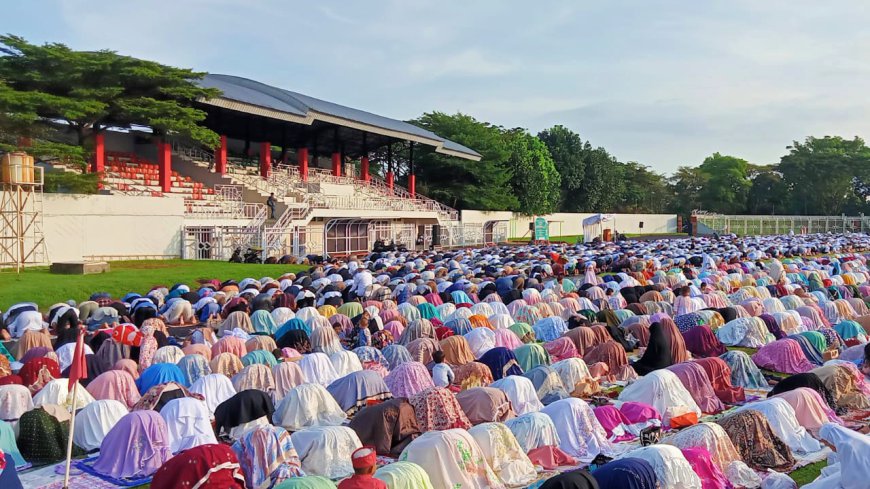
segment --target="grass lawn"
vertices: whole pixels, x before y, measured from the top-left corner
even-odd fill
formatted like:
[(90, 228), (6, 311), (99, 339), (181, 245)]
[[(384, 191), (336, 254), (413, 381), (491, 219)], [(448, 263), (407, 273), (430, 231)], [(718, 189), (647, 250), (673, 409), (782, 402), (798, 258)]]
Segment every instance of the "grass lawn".
[[(582, 242), (582, 235), (566, 235), (562, 236), (551, 236), (549, 239), (550, 242), (565, 242), (570, 244), (574, 244), (579, 241)], [(528, 243), (530, 238), (531, 237), (519, 237), (509, 238), (508, 242), (521, 243)]]
[(818, 477), (822, 469), (827, 465), (827, 461), (823, 460), (800, 468), (788, 474), (797, 484), (799, 488), (810, 483)]
[(276, 278), (284, 273), (305, 270), (308, 266), (292, 265), (237, 264), (227, 262), (183, 260), (155, 260), (151, 261), (122, 261), (110, 263), (111, 271), (105, 274), (85, 275), (63, 275), (51, 274), (47, 268), (34, 268), (17, 275), (13, 272), (0, 272), (0, 309), (4, 310), (17, 302), (36, 302), (43, 311), (56, 303), (72, 299), (80, 303), (96, 292), (108, 292), (114, 297), (120, 297), (129, 292), (134, 291), (143, 294), (156, 285), (171, 286), (176, 283), (185, 283), (194, 288), (198, 279), (240, 280), (247, 277), (260, 278), (266, 276)]

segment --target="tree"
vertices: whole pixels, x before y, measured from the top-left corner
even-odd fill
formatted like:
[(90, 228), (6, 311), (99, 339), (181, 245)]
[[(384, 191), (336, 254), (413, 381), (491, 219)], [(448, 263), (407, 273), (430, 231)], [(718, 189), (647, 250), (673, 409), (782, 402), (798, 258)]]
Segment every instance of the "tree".
[(786, 189), (781, 174), (777, 171), (775, 165), (766, 168), (762, 167), (752, 173), (755, 175), (751, 177), (752, 183), (748, 193), (747, 202), (747, 212), (750, 214), (769, 214), (784, 213), (788, 212), (787, 195)]
[(585, 171), (584, 152), (584, 143), (578, 134), (560, 125), (556, 125), (549, 129), (539, 132), (538, 137), (548, 148), (560, 177), (560, 205), (564, 206), (570, 195), (578, 191), (582, 185)]
[(617, 211), (632, 213), (661, 213), (670, 203), (672, 193), (663, 175), (653, 172), (647, 167), (636, 162), (629, 162), (621, 164), (625, 182), (622, 199), (617, 207)]
[(421, 148), (419, 155), (415, 153), (416, 172), (421, 192), (458, 209), (497, 210), (511, 210), (519, 208), (519, 201), (510, 188), (511, 174), (508, 167), (511, 150), (504, 135), (504, 128), (479, 121), (470, 116), (459, 113), (451, 115), (439, 112), (431, 112), (409, 122), (474, 150), (483, 155), (479, 163), (437, 153), (430, 149)]
[(700, 195), (701, 205), (704, 209), (726, 214), (734, 214), (744, 212), (751, 183), (748, 177), (749, 165), (746, 160), (731, 156), (723, 155), (717, 152), (705, 159), (698, 169), (704, 178), (704, 188)]
[(623, 166), (603, 148), (593, 148), (587, 141), (581, 153), (584, 163), (584, 177), (580, 186), (576, 191), (568, 195), (568, 201), (564, 211), (571, 212), (610, 212), (616, 209), (624, 196), (625, 182)]
[(681, 166), (674, 175), (669, 178), (669, 184), (672, 190), (673, 200), (671, 208), (674, 212), (687, 216), (693, 211), (701, 208), (701, 195), (707, 183), (707, 177), (697, 168)]
[(17, 36), (0, 36), (0, 80), (5, 81), (6, 89), (0, 101), (0, 111), (13, 112), (22, 104), (28, 105), (37, 116), (43, 119), (64, 121), (77, 133), (79, 145), (83, 145), (89, 132), (98, 132), (109, 126), (128, 127), (132, 124), (148, 126), (159, 135), (178, 135), (213, 147), (219, 144), (219, 135), (198, 124), (206, 118), (205, 112), (193, 107), (193, 102), (201, 98), (212, 98), (219, 95), (218, 91), (198, 86), (195, 82), (203, 77), (204, 73), (166, 66), (158, 63), (120, 55), (112, 51), (75, 51), (62, 44), (50, 43), (40, 46), (32, 44)]
[(814, 215), (837, 215), (847, 210), (864, 208), (866, 201), (861, 199), (860, 190), (870, 171), (870, 151), (861, 138), (855, 137), (851, 141), (838, 136), (826, 136), (822, 138), (808, 137), (803, 143), (796, 141), (789, 148), (789, 153), (781, 158), (779, 166), (785, 186), (790, 197), (790, 210), (794, 213)]
[(511, 153), (507, 162), (512, 175), (510, 185), (519, 202), (516, 211), (526, 215), (542, 215), (554, 212), (559, 204), (560, 175), (546, 145), (538, 138), (529, 134), (523, 129), (515, 129), (505, 133)]

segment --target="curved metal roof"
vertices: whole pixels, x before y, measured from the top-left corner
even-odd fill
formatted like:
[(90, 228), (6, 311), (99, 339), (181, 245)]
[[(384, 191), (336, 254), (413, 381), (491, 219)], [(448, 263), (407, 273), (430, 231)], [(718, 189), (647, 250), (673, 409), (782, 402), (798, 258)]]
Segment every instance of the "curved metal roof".
[(409, 123), (315, 98), (302, 94), (270, 86), (253, 80), (230, 75), (208, 74), (198, 82), (200, 86), (219, 89), (223, 94), (216, 99), (202, 100), (203, 103), (231, 110), (303, 124), (311, 125), (316, 121), (330, 123), (388, 137), (416, 142), (434, 147), (436, 152), (476, 161), (482, 158), (480, 154), (458, 143), (443, 138), (432, 132)]

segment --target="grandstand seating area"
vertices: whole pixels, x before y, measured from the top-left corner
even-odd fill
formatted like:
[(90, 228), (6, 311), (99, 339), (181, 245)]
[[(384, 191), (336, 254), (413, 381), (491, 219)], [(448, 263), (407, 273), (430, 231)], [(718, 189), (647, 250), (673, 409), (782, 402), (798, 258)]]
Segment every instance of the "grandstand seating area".
[[(148, 195), (161, 198), (164, 194), (159, 184), (159, 169), (157, 164), (131, 153), (107, 152), (107, 161), (105, 169), (105, 175), (102, 181), (101, 188), (108, 191), (132, 195)], [(205, 187), (202, 183), (194, 181), (190, 178), (173, 171), (171, 177), (172, 194), (178, 194), (186, 199), (199, 200), (208, 200), (214, 193), (214, 189)]]

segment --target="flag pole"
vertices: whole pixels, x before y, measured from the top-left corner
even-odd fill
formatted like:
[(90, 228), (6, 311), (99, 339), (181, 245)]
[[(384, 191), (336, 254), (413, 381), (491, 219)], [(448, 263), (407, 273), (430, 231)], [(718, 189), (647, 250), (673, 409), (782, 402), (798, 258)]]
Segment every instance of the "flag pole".
[(63, 489), (69, 489), (69, 481), (71, 462), (73, 442), (73, 434), (74, 432), (76, 404), (77, 398), (78, 382), (77, 380), (73, 387), (72, 413), (70, 423), (67, 448), (65, 464), (65, 468), (63, 485)]
[(88, 376), (87, 367), (84, 356), (84, 329), (79, 329), (78, 335), (74, 352), (73, 359), (69, 372), (68, 392), (70, 389), (70, 384), (72, 384), (72, 395), (71, 418), (70, 422), (64, 474), (63, 489), (69, 489), (69, 481), (72, 452), (76, 410), (77, 393), (79, 385), (79, 380)]

